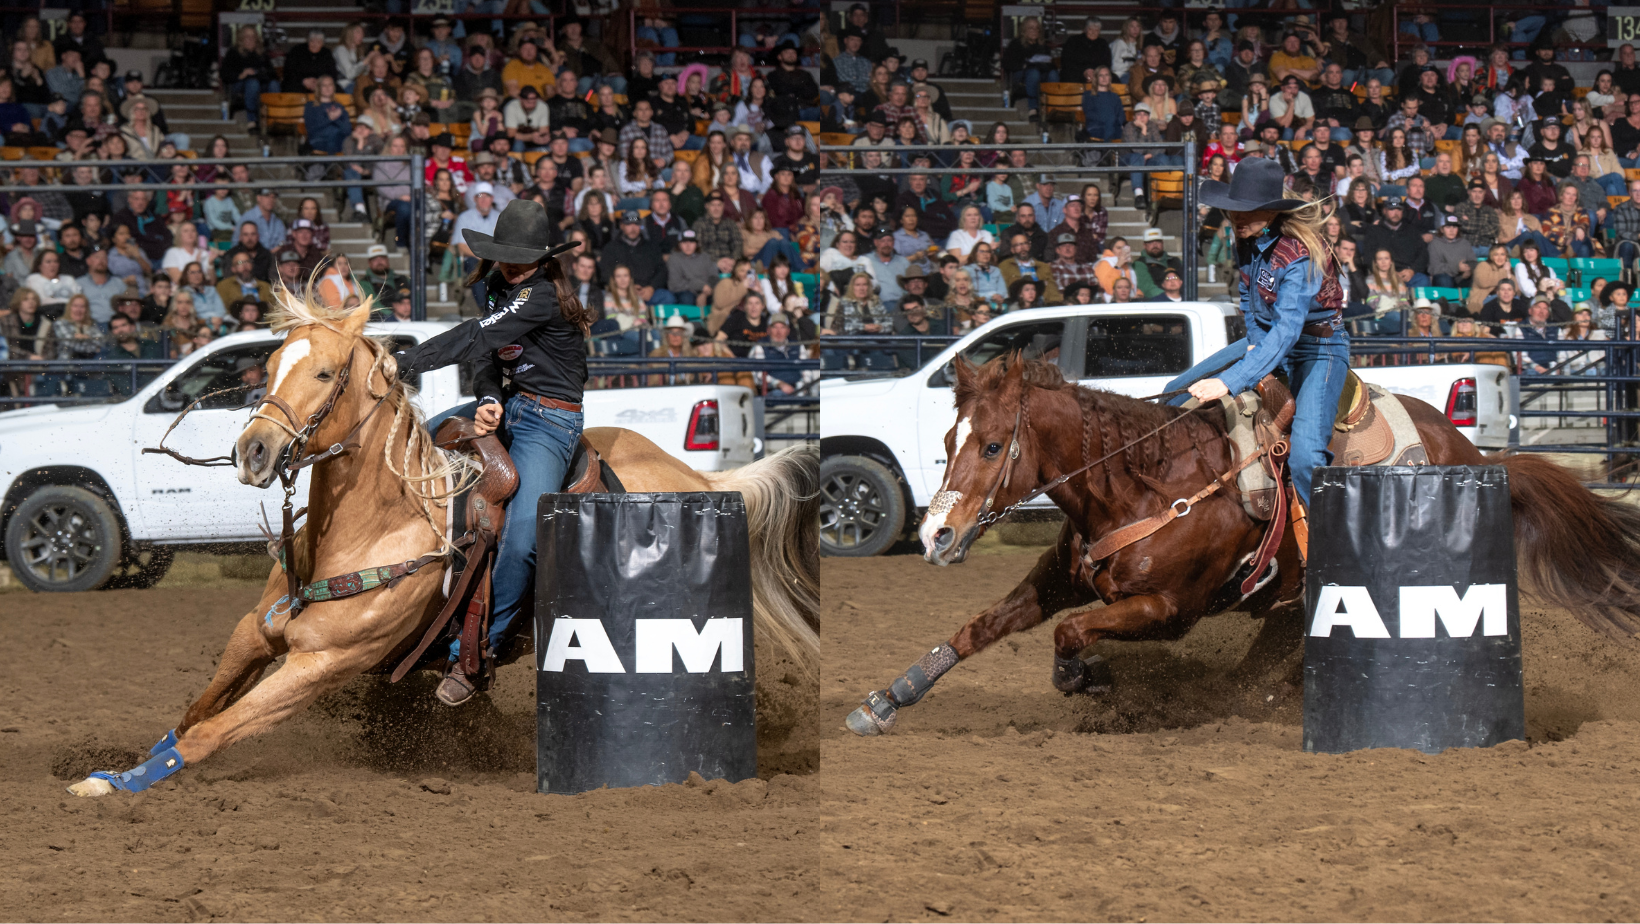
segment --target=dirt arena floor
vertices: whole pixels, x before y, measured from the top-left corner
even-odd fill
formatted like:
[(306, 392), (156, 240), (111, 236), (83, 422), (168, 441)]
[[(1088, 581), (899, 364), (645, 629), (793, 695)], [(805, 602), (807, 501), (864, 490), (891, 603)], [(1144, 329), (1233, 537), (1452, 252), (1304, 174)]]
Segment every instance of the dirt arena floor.
[(720, 781), (554, 797), (535, 793), (533, 678), (526, 665), (504, 668), (490, 701), (450, 711), (432, 701), (432, 675), (390, 689), (384, 680), (364, 678), (264, 737), (240, 744), (142, 794), (76, 800), (63, 787), (91, 770), (133, 766), (203, 688), (232, 626), (257, 598), (260, 581), (168, 582), (153, 590), (74, 595), (0, 594), (0, 864), (0, 920), (748, 920), (800, 916), (817, 895), (817, 730), (813, 685), (791, 684), (790, 665), (760, 659), (760, 779), (729, 785)]
[(1279, 697), (1273, 683), (1238, 690), (1223, 679), (1252, 641), (1256, 624), (1240, 614), (1206, 621), (1178, 644), (1108, 644), (1118, 688), (1103, 700), (1064, 697), (1050, 686), (1051, 627), (1016, 635), (949, 672), (919, 705), (902, 711), (892, 736), (862, 740), (841, 723), (865, 692), (885, 686), (919, 656), (1017, 583), (1040, 551), (999, 546), (986, 539), (985, 554), (941, 570), (910, 555), (824, 561), (822, 856), (846, 885), (826, 889), (816, 915), (836, 919), (1173, 920), (1633, 920), (1640, 916), (1640, 816), (1640, 650), (1602, 641), (1568, 616), (1522, 602), (1529, 743), (1434, 755), (1389, 749), (1329, 757), (1301, 751), (1301, 699)]

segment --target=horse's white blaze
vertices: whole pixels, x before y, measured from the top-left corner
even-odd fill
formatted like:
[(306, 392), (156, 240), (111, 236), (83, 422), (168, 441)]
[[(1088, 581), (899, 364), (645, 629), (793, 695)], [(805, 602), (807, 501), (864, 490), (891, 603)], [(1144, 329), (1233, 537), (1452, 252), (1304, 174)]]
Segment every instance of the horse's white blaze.
[(937, 493), (919, 530), (919, 537), (927, 552), (933, 549), (933, 538), (946, 524), (947, 515), (961, 499), (961, 493), (944, 490), (949, 481), (950, 473), (972, 431), (971, 418), (963, 417), (957, 422), (954, 449), (947, 463), (947, 469), (941, 484), (941, 490)]
[(311, 340), (303, 339), (286, 345), (281, 352), (280, 363), (271, 381), (269, 388), (270, 393), (277, 391), (285, 376), (302, 360), (308, 357), (312, 348)]

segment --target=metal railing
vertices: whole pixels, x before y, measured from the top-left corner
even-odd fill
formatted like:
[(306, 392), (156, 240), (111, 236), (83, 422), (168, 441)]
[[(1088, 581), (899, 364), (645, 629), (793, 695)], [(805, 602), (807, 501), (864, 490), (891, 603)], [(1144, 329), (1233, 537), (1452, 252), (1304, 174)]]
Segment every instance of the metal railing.
[[(653, 53), (689, 55), (696, 54), (729, 54), (738, 48), (740, 19), (789, 21), (796, 20), (812, 21), (822, 14), (817, 10), (796, 8), (694, 7), (657, 7), (640, 10), (635, 3), (628, 10), (628, 38), (631, 60), (635, 60), (641, 50)], [(730, 43), (724, 45), (639, 48), (637, 34), (639, 18), (658, 18), (679, 21), (685, 17), (702, 16), (727, 17), (729, 22), (727, 34)]]
[[(421, 231), (425, 226), (426, 157), (420, 153), (403, 156), (385, 155), (235, 158), (179, 158), (177, 162), (192, 166), (208, 164), (229, 167), (240, 165), (260, 167), (282, 165), (334, 167), (346, 164), (409, 163), (411, 175), (403, 180), (366, 178), (354, 180), (255, 180), (247, 182), (223, 181), (179, 183), (115, 183), (27, 185), (0, 185), (0, 194), (21, 193), (127, 192), (142, 189), (156, 194), (185, 190), (209, 192), (219, 189), (271, 189), (275, 191), (307, 192), (320, 189), (368, 188), (410, 185), (411, 233), (409, 252), (409, 277), (411, 281), (412, 320), (426, 320), (427, 237)], [(163, 162), (131, 160), (20, 160), (0, 162), (0, 169), (71, 170), (78, 167), (111, 168), (134, 172), (150, 169)]]
[[(1391, 4), (1391, 61), (1399, 61), (1402, 45), (1462, 49), (1463, 54), (1472, 54), (1484, 61), (1486, 51), (1473, 40), (1442, 40), (1430, 42), (1401, 31), (1400, 24), (1403, 17), (1422, 15), (1448, 16), (1457, 11), (1470, 11), (1474, 14), (1484, 14), (1488, 32), (1486, 46), (1499, 45), (1513, 49), (1527, 48), (1531, 43), (1498, 39), (1499, 23), (1504, 17), (1515, 21), (1530, 15), (1549, 16), (1561, 14), (1556, 22), (1544, 26), (1545, 32), (1551, 32), (1567, 19), (1585, 14), (1594, 16), (1599, 24), (1599, 34), (1591, 42), (1559, 44), (1556, 49), (1573, 48), (1594, 51), (1607, 50), (1604, 3), (1581, 7), (1562, 5), (1516, 5), (1504, 6), (1464, 3), (1450, 3), (1443, 1), (1437, 4)], [(1530, 64), (1529, 60), (1518, 65), (1512, 60), (1510, 65), (1518, 67)]]
[[(894, 157), (904, 156), (915, 157), (922, 153), (955, 155), (962, 151), (1024, 151), (1028, 153), (1095, 152), (1100, 154), (1098, 165), (1046, 164), (1024, 168), (999, 167), (973, 167), (845, 168), (821, 166), (820, 175), (889, 176), (912, 175), (936, 176), (962, 174), (998, 175), (1041, 174), (1081, 177), (1105, 174), (1122, 175), (1181, 172), (1183, 176), (1180, 204), (1182, 213), (1181, 258), (1185, 299), (1198, 299), (1197, 240), (1200, 229), (1200, 216), (1196, 207), (1200, 165), (1195, 142), (1189, 141), (1167, 143), (1064, 143), (878, 146), (852, 145), (818, 145), (821, 154), (845, 153), (860, 155), (873, 152)], [(1184, 164), (1142, 165), (1106, 164), (1104, 154), (1113, 154), (1118, 162), (1122, 153), (1141, 151), (1181, 154)]]

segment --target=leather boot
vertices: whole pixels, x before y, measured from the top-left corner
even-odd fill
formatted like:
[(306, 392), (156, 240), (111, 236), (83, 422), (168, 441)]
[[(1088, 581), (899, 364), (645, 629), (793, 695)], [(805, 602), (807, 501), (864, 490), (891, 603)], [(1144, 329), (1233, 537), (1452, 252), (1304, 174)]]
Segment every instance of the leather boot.
[(458, 706), (469, 700), (478, 692), (478, 688), (462, 671), (458, 662), (451, 662), (447, 673), (436, 690), (436, 696), (440, 702), (450, 706)]

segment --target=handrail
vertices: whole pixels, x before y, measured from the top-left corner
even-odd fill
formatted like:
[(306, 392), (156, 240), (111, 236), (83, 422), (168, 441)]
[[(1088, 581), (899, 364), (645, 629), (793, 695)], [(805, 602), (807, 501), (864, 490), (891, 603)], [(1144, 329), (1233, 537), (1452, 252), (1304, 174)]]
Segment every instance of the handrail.
[[(760, 7), (745, 8), (737, 7), (672, 7), (640, 9), (634, 4), (628, 7), (628, 44), (629, 60), (635, 61), (641, 50), (653, 53), (732, 53), (738, 46), (738, 25), (741, 17), (758, 20), (779, 19), (788, 21), (826, 15), (826, 11), (813, 9)], [(638, 21), (641, 13), (648, 18), (656, 18), (657, 12), (663, 18), (675, 21), (684, 16), (726, 14), (729, 18), (728, 37), (731, 44), (712, 46), (689, 46), (640, 48), (637, 43)], [(894, 0), (897, 9), (900, 0)]]
[[(1430, 6), (1442, 13), (1458, 10), (1487, 10), (1497, 14), (1486, 17), (1489, 35), (1485, 44), (1487, 48), (1497, 44), (1510, 49), (1530, 47), (1531, 43), (1498, 40), (1498, 18), (1505, 15), (1513, 20), (1532, 13), (1567, 13), (1578, 15), (1585, 13), (1594, 16), (1603, 16), (1607, 6), (1618, 4), (1592, 3), (1587, 7), (1568, 6), (1561, 4), (1518, 5), (1502, 7), (1492, 4), (1464, 3), (1448, 3), (1444, 1)], [(1473, 49), (1477, 43), (1471, 41), (1443, 40), (1428, 43), (1420, 37), (1414, 40), (1400, 30), (1399, 23), (1402, 9), (1400, 4), (1391, 4), (1391, 59), (1399, 62), (1402, 44), (1441, 47), (1449, 46)], [(1608, 47), (1603, 36), (1597, 36), (1595, 42), (1556, 44), (1555, 48), (1575, 48), (1601, 51)], [(1424, 13), (1419, 9), (1409, 9), (1409, 13), (1414, 16)]]

